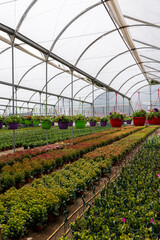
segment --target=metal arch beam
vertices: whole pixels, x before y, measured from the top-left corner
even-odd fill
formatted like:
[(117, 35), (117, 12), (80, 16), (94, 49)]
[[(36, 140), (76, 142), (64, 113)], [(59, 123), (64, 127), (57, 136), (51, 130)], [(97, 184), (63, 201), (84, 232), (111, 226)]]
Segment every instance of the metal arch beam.
[(133, 85), (132, 84), (132, 88), (131, 86), (127, 91), (126, 94), (135, 86), (140, 83), (145, 81), (146, 80), (142, 80), (138, 82)]
[(105, 92), (104, 88), (100, 88), (96, 89), (92, 91), (85, 97), (84, 102), (88, 97), (89, 95), (98, 90), (104, 90), (104, 92)]
[(52, 43), (51, 47), (49, 51), (52, 52), (53, 49), (56, 43), (61, 36), (71, 24), (84, 14), (95, 7), (96, 7), (102, 4), (103, 3), (99, 2), (89, 7), (83, 11), (81, 12), (68, 23), (61, 31), (57, 36), (53, 43)]
[[(129, 81), (133, 78), (137, 76), (142, 75), (144, 73), (139, 73), (137, 74), (136, 74), (131, 77), (124, 82), (118, 90), (119, 92), (123, 86)], [(151, 72), (146, 72), (147, 74), (151, 74), (149, 73), (152, 72), (157, 72), (155, 71), (150, 71)]]
[(21, 26), (28, 13), (33, 6), (38, 0), (33, 0), (27, 8), (23, 14), (15, 30), (17, 33), (19, 30), (19, 29)]
[[(151, 75), (153, 75), (149, 78), (153, 78), (152, 77), (152, 76), (157, 78), (160, 78), (160, 76), (158, 76), (149, 72), (148, 74)], [(154, 70), (153, 72), (155, 72)]]
[[(56, 77), (62, 74), (66, 73), (67, 72), (63, 72), (63, 71), (55, 75), (51, 78), (49, 80), (47, 83), (47, 84), (51, 81)], [(42, 92), (46, 86), (46, 83), (42, 89)]]
[[(69, 87), (72, 83), (69, 83), (69, 85), (68, 83), (60, 93), (60, 97), (61, 95), (67, 87)], [(80, 80), (82, 80), (78, 78), (78, 79), (73, 80), (73, 83)]]
[[(100, 73), (110, 62), (114, 60), (118, 57), (129, 52), (130, 52), (130, 50), (128, 50), (123, 52), (122, 52), (118, 54), (105, 63), (98, 72), (95, 77), (96, 79)], [(148, 48), (146, 49), (151, 48), (153, 47), (151, 47), (138, 47), (140, 48), (131, 49), (131, 52), (133, 50), (145, 49)]]
[(79, 89), (78, 91), (74, 96), (74, 97), (81, 91), (85, 88), (93, 85), (92, 84), (91, 82), (90, 84), (88, 84), (85, 86)]
[(160, 70), (157, 69), (146, 65), (143, 65), (146, 67), (156, 71), (156, 72), (160, 72)]
[[(101, 85), (107, 88), (111, 91), (113, 91), (117, 92), (117, 90), (112, 88), (99, 80), (92, 76), (86, 72), (76, 67), (62, 58), (54, 54), (49, 52), (47, 49), (40, 45), (23, 35), (19, 33), (15, 33), (13, 29), (6, 26), (2, 24), (0, 24), (0, 30), (1, 30), (11, 35), (15, 35), (16, 38), (22, 41), (32, 47), (36, 49), (45, 55), (48, 55), (53, 59), (66, 66), (76, 72), (95, 82), (95, 84)], [(120, 95), (126, 97), (121, 93), (119, 93)], [(57, 67), (58, 69), (58, 66), (54, 66)], [(37, 57), (36, 55), (35, 57)], [(83, 80), (85, 80), (84, 78)]]
[(132, 98), (135, 93), (144, 87), (149, 86), (151, 85), (149, 84), (147, 84), (143, 86), (138, 89), (131, 95), (130, 100)]
[(151, 60), (157, 63), (160, 63), (160, 61), (149, 57), (143, 56), (145, 55), (140, 55), (140, 56), (149, 60)]
[[(130, 65), (123, 69), (119, 72), (118, 71), (118, 75), (117, 73), (116, 76), (110, 81), (109, 86), (110, 86), (113, 81), (123, 72), (132, 67), (135, 66), (139, 65), (141, 63), (138, 63)], [(155, 62), (153, 61), (146, 61), (144, 62), (140, 62), (142, 63)]]
[(2, 54), (8, 50), (12, 48), (10, 47), (12, 46), (8, 47), (1, 51), (0, 54)]

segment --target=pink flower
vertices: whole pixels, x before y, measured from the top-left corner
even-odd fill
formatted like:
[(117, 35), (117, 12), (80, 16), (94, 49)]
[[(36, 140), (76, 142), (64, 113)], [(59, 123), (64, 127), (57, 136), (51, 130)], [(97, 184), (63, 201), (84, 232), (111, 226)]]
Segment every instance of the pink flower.
[(160, 178), (160, 174), (156, 175)]
[(125, 223), (126, 219), (124, 218), (123, 217), (122, 222)]
[(154, 220), (152, 219), (149, 221), (153, 224), (155, 224)]

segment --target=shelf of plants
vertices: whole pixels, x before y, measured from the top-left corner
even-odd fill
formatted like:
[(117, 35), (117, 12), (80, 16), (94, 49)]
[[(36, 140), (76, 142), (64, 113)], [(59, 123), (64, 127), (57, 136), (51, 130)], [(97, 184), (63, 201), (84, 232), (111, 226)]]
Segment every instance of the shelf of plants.
[[(43, 162), (48, 162), (53, 161), (55, 167), (55, 159), (61, 159), (62, 163), (77, 159), (79, 157), (83, 154), (83, 160), (82, 158), (71, 164), (67, 164), (64, 169), (54, 172), (50, 175), (43, 176), (43, 179), (36, 179), (32, 182), (32, 186), (27, 186), (18, 190), (14, 188), (9, 189), (5, 193), (0, 195), (1, 216), (2, 232), (3, 239), (11, 239), (15, 238), (17, 239), (25, 234), (28, 229), (42, 225), (47, 222), (47, 220), (50, 214), (59, 214), (60, 207), (63, 202), (67, 202), (71, 197), (76, 198), (81, 192), (86, 190), (88, 185), (99, 178), (103, 172), (109, 171), (114, 161), (118, 161), (127, 152), (157, 128), (155, 127), (150, 127), (146, 128), (142, 127), (138, 128), (132, 127), (130, 128), (123, 129), (111, 134), (111, 133), (105, 136), (101, 136), (89, 141), (82, 141), (78, 143), (78, 150), (76, 144), (72, 145), (73, 150), (71, 149), (71, 145), (66, 146), (64, 149), (46, 153), (43, 157)], [(34, 157), (27, 160), (23, 159), (23, 161), (19, 158), (19, 162), (16, 163), (28, 161), (28, 163), (34, 161)], [(53, 152), (56, 153), (62, 153), (57, 158), (52, 155)], [(118, 139), (122, 139), (107, 146), (103, 146)], [(95, 155), (89, 155), (88, 151), (93, 151)], [(113, 153), (108, 156), (107, 152)], [(68, 158), (69, 151), (71, 156)], [(41, 164), (39, 159), (38, 163)], [(100, 153), (103, 151), (103, 155)], [(42, 155), (38, 155), (39, 158)], [(132, 132), (139, 131), (136, 133)], [(105, 155), (106, 152), (107, 158)], [(99, 149), (103, 150), (99, 151)]]
[[(159, 163), (160, 151), (159, 147), (160, 141), (160, 136), (155, 136), (149, 138), (143, 145), (142, 149), (138, 152), (127, 168), (123, 168), (119, 178), (118, 178), (101, 191), (101, 195), (95, 199), (94, 204), (83, 214), (83, 218), (77, 218), (75, 222), (71, 224), (72, 238), (73, 240), (78, 239), (83, 240), (88, 239), (92, 240), (113, 239), (160, 239), (160, 210), (159, 206), (160, 202), (160, 190), (159, 186), (160, 180), (160, 161)], [(133, 144), (133, 135), (140, 136), (138, 132), (123, 139), (116, 143), (113, 143), (112, 146), (116, 145), (116, 147), (120, 146), (120, 142), (123, 146), (123, 150), (128, 145), (130, 140)], [(67, 236), (60, 239), (67, 240)], [(127, 139), (129, 140), (124, 144)]]

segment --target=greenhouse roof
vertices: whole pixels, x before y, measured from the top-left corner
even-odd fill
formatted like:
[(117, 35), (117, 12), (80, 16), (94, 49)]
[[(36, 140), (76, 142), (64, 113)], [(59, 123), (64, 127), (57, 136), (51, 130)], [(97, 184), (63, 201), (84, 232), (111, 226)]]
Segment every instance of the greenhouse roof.
[(95, 98), (107, 91), (114, 91), (130, 100), (138, 90), (149, 85), (151, 81), (157, 81), (159, 84), (160, 71), (159, 67), (160, 61), (160, 57), (159, 53), (160, 47), (160, 0), (154, 0), (154, 3), (148, 0), (134, 0), (130, 1), (124, 0), (110, 0), (108, 1), (86, 0), (0, 0), (0, 75), (1, 77), (0, 82), (1, 86), (0, 91), (0, 106), (5, 110), (7, 105), (10, 107), (13, 97), (19, 107), (27, 107), (28, 102), (33, 109), (40, 101), (51, 106), (55, 106), (59, 98), (63, 98), (91, 104)]

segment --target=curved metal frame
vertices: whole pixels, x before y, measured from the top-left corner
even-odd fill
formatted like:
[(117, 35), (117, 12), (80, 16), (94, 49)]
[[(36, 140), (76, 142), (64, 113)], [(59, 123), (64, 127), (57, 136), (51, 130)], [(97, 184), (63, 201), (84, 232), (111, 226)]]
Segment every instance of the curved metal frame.
[(96, 7), (102, 4), (103, 3), (99, 2), (89, 7), (80, 13), (75, 17), (63, 28), (54, 41), (51, 46), (50, 51), (51, 53), (56, 43), (61, 36), (71, 24), (84, 14), (95, 7)]
[(142, 80), (136, 83), (131, 87), (127, 90), (126, 94), (135, 86), (140, 83), (145, 81), (146, 80)]
[(138, 89), (131, 95), (130, 100), (132, 98), (135, 93), (144, 87), (149, 86), (151, 85), (149, 84), (147, 84), (143, 86)]
[(153, 61), (146, 61), (144, 62), (143, 60), (143, 62), (130, 65), (123, 69), (119, 72), (118, 72), (114, 78), (110, 81), (109, 86), (110, 86), (113, 81), (123, 72), (128, 69), (134, 66), (140, 65), (142, 63), (155, 62)]
[(85, 86), (84, 86), (78, 90), (78, 91), (74, 96), (74, 97), (81, 91), (85, 88), (93, 85), (92, 84), (91, 82), (90, 84), (89, 84)]
[[(133, 78), (137, 76), (142, 75), (144, 73), (140, 73), (136, 74), (128, 79), (128, 80), (125, 81), (118, 90), (119, 92), (123, 86), (129, 81)], [(148, 73), (148, 71), (145, 73), (150, 74), (150, 72), (158, 72), (156, 71), (149, 71)]]
[(85, 97), (84, 102), (89, 96), (89, 95), (96, 91), (100, 90), (104, 90), (104, 92), (105, 92), (104, 88), (100, 88), (102, 87), (99, 88), (92, 91)]

